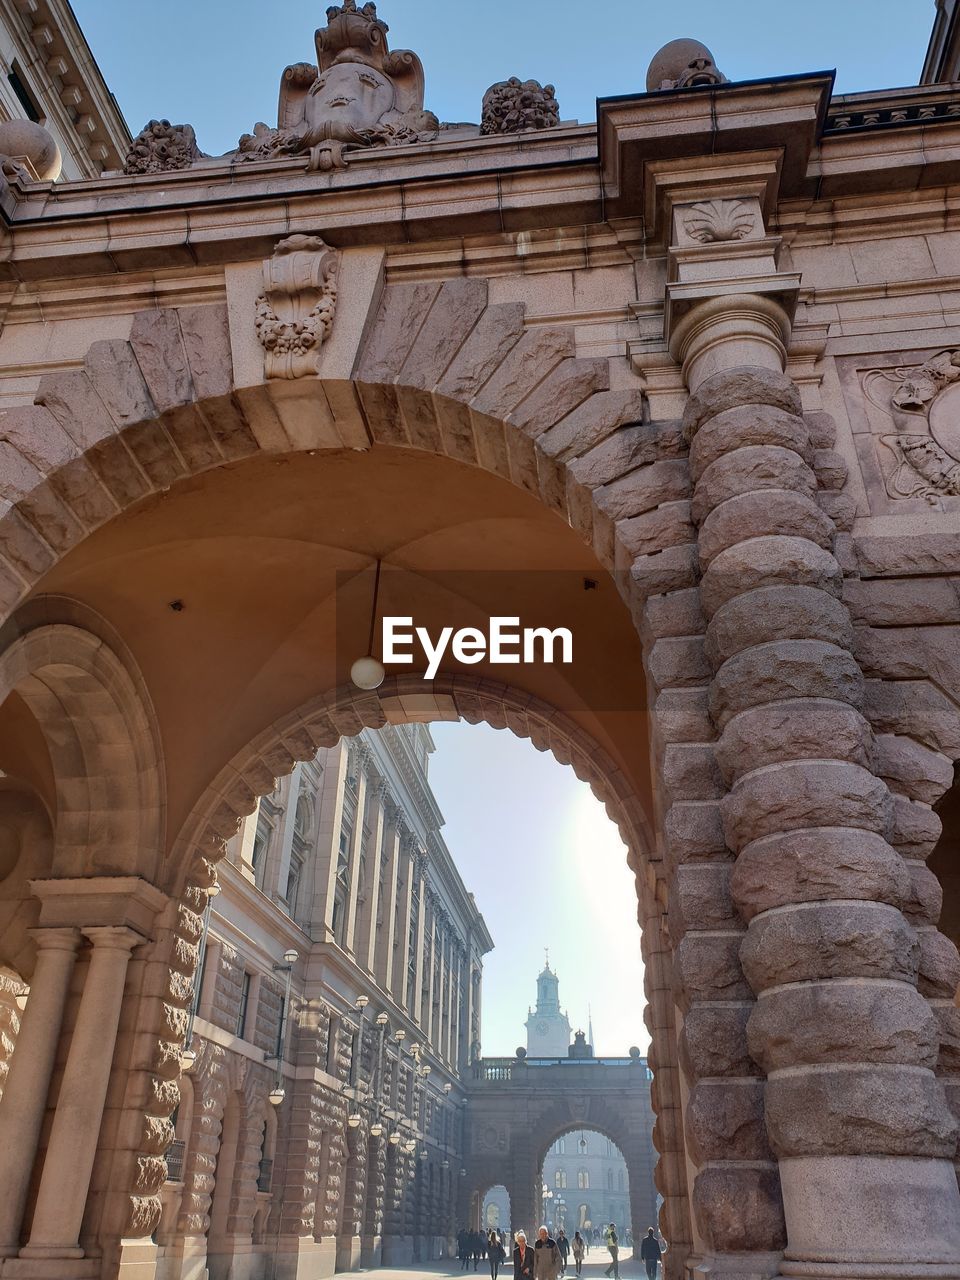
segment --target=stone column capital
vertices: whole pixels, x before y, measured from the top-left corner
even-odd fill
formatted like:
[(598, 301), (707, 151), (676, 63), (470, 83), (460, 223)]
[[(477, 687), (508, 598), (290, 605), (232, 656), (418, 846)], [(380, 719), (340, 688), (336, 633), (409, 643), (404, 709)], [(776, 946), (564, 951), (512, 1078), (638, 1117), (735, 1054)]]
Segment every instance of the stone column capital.
[(121, 926), (95, 926), (81, 929), (83, 934), (93, 945), (96, 951), (116, 951), (128, 954), (136, 947), (143, 944), (147, 939), (134, 929)]
[(41, 902), (40, 927), (77, 928), (85, 931), (95, 927), (130, 928), (145, 939), (151, 935), (154, 921), (169, 901), (168, 896), (147, 881), (137, 877), (102, 876), (101, 877), (39, 880), (30, 881), (30, 889)]
[(793, 315), (799, 290), (800, 276), (774, 276), (767, 279), (714, 285), (668, 286), (668, 301), (665, 322), (671, 355), (682, 368), (684, 379), (691, 392), (695, 392), (705, 379), (722, 370), (738, 367), (763, 367), (781, 374), (785, 367)]
[(82, 937), (81, 930), (74, 927), (39, 927), (28, 930), (28, 934), (34, 941), (39, 951), (63, 951), (74, 955), (80, 947)]

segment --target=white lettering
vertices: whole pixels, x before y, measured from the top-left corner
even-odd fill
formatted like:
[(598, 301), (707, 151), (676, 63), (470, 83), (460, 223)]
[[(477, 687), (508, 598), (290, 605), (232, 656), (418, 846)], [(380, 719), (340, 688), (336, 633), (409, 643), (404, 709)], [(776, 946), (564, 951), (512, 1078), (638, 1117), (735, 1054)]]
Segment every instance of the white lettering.
[(474, 628), (465, 628), (457, 633), (453, 641), (453, 654), (459, 662), (469, 665), (474, 665), (482, 661), (486, 655), (487, 645), (486, 638), (482, 631)]
[(396, 647), (397, 643), (412, 646), (413, 636), (411, 630), (401, 634), (397, 629), (403, 627), (412, 628), (413, 617), (392, 617), (384, 616), (382, 620), (382, 643), (383, 663), (388, 664), (395, 664), (412, 665), (414, 660), (412, 652), (408, 654), (400, 653)]
[(445, 651), (453, 633), (453, 627), (443, 627), (436, 647), (432, 645), (428, 631), (424, 628), (418, 627), (416, 632), (428, 661), (425, 679), (432, 681), (436, 676)]
[[(521, 620), (517, 617), (492, 617), (490, 636), (490, 661), (494, 664), (519, 664), (521, 660), (519, 651), (520, 641), (519, 626)], [(506, 646), (516, 647), (517, 652), (513, 653), (506, 652)]]
[(413, 665), (415, 648), (418, 643), (426, 660), (425, 680), (431, 681), (436, 678), (448, 648), (456, 662), (466, 665), (476, 665), (488, 658), (492, 665), (510, 665), (559, 662), (568, 665), (573, 662), (573, 633), (565, 628), (521, 628), (519, 617), (490, 617), (489, 638), (480, 628), (468, 627), (457, 630), (450, 626), (442, 628), (435, 642), (427, 628), (413, 625), (413, 618), (408, 616), (383, 616), (382, 621), (382, 659), (385, 665)]
[(529, 628), (524, 630), (524, 660), (527, 664), (536, 662), (536, 640), (542, 640), (543, 656), (542, 660), (547, 664), (554, 664), (554, 647), (558, 640), (562, 645), (562, 656), (560, 661), (566, 665), (573, 662), (573, 635), (567, 628), (561, 628), (551, 631), (545, 628)]

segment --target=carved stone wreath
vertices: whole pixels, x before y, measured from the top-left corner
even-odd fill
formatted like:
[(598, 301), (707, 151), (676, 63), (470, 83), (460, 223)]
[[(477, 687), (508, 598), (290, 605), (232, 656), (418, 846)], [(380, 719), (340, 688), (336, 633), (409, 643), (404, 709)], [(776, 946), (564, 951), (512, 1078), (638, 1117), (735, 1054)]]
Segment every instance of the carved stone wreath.
[(272, 258), (264, 263), (264, 292), (257, 298), (254, 319), (256, 334), (265, 352), (265, 376), (269, 379), (295, 379), (316, 374), (321, 347), (332, 331), (337, 301), (338, 256), (321, 238), (295, 234), (279, 243)]
[(925, 497), (931, 502), (942, 496), (960, 496), (960, 413), (951, 413), (951, 403), (955, 398), (960, 411), (960, 350), (950, 350), (938, 354), (922, 364), (869, 373), (864, 380), (864, 391), (872, 402), (891, 416), (896, 428), (895, 434), (882, 436), (881, 441), (897, 458), (897, 467), (887, 479), (888, 492), (895, 498)]
[(151, 120), (133, 141), (124, 163), (124, 173), (131, 176), (177, 171), (189, 168), (203, 155), (197, 144), (194, 129), (189, 125), (173, 125), (167, 120)]

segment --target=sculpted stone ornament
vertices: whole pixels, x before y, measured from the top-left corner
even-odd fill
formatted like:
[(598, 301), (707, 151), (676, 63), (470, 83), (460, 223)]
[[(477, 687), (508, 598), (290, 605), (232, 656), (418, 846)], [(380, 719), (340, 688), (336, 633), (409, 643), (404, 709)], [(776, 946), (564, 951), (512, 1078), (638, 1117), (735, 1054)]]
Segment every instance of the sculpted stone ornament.
[(321, 347), (332, 329), (337, 297), (338, 255), (319, 237), (294, 235), (279, 243), (272, 259), (264, 262), (264, 291), (257, 300), (255, 323), (257, 336), (265, 351), (265, 374), (268, 379), (294, 379), (316, 375)]
[(359, 8), (355, 0), (346, 0), (342, 6), (331, 6), (327, 11), (328, 25), (316, 32), (317, 65), (301, 63), (288, 67), (282, 77), (277, 129), (261, 124), (239, 141), (238, 157), (242, 160), (259, 160), (302, 154), (309, 156), (309, 169), (324, 171), (345, 167), (350, 153), (371, 148), (397, 146), (435, 139), (441, 127), (436, 116), (424, 109), (424, 72), (419, 58), (412, 51), (388, 51), (387, 25), (379, 19), (373, 2)]
[(893, 418), (897, 434), (881, 436), (882, 443), (895, 455), (898, 465), (886, 479), (889, 496), (903, 498), (924, 497), (933, 502), (940, 496), (960, 496), (960, 350), (945, 351), (916, 366), (902, 366), (889, 370), (873, 370), (864, 379), (864, 390), (869, 399)]
[(131, 176), (175, 171), (187, 169), (204, 156), (197, 144), (194, 129), (189, 125), (173, 125), (167, 120), (151, 120), (134, 140), (126, 157), (123, 172)]
[(666, 90), (716, 86), (727, 82), (727, 78), (720, 72), (709, 49), (699, 41), (688, 39), (678, 39), (668, 43), (656, 54), (650, 64), (647, 75), (646, 86), (648, 92)]
[(703, 244), (739, 241), (747, 238), (754, 231), (756, 224), (755, 214), (748, 206), (737, 200), (710, 200), (693, 206), (684, 217), (684, 226), (691, 238)]
[(517, 76), (490, 86), (483, 97), (481, 135), (508, 134), (552, 128), (559, 124), (559, 108), (553, 84), (544, 86), (535, 80), (521, 81)]

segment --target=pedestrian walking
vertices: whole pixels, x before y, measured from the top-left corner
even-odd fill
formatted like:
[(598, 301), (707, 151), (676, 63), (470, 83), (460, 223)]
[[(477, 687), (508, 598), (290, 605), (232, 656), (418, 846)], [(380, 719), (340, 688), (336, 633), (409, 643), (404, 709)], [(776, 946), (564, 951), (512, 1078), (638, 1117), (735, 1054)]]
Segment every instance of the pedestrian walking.
[(464, 1228), (458, 1232), (457, 1239), (457, 1255), (461, 1265), (461, 1271), (466, 1271), (469, 1265), (470, 1251), (470, 1233)]
[(572, 1251), (577, 1277), (581, 1276), (583, 1262), (587, 1249), (587, 1245), (585, 1240), (578, 1229), (572, 1242)]
[(562, 1268), (562, 1255), (555, 1240), (551, 1238), (546, 1227), (542, 1225), (538, 1231), (538, 1238), (535, 1245), (534, 1280), (559, 1280)]
[(614, 1223), (610, 1223), (606, 1236), (607, 1247), (611, 1257), (611, 1262), (604, 1274), (610, 1280), (620, 1280), (619, 1273), (619, 1241)]
[(561, 1255), (561, 1275), (564, 1275), (567, 1267), (570, 1248), (570, 1242), (562, 1226), (557, 1233), (556, 1242)]
[(485, 1237), (481, 1231), (478, 1230), (472, 1233), (472, 1249), (473, 1269), (475, 1273), (478, 1269), (483, 1250)]
[(533, 1249), (528, 1245), (525, 1233), (521, 1230), (517, 1234), (513, 1257), (514, 1269), (514, 1280), (534, 1280), (535, 1255)]
[(648, 1280), (657, 1280), (658, 1270), (662, 1254), (662, 1249), (655, 1235), (654, 1228), (649, 1227), (647, 1234), (641, 1242), (640, 1255), (645, 1267)]
[(496, 1231), (491, 1228), (487, 1242), (487, 1255), (490, 1267), (491, 1280), (498, 1280), (499, 1269), (505, 1259), (505, 1251)]

